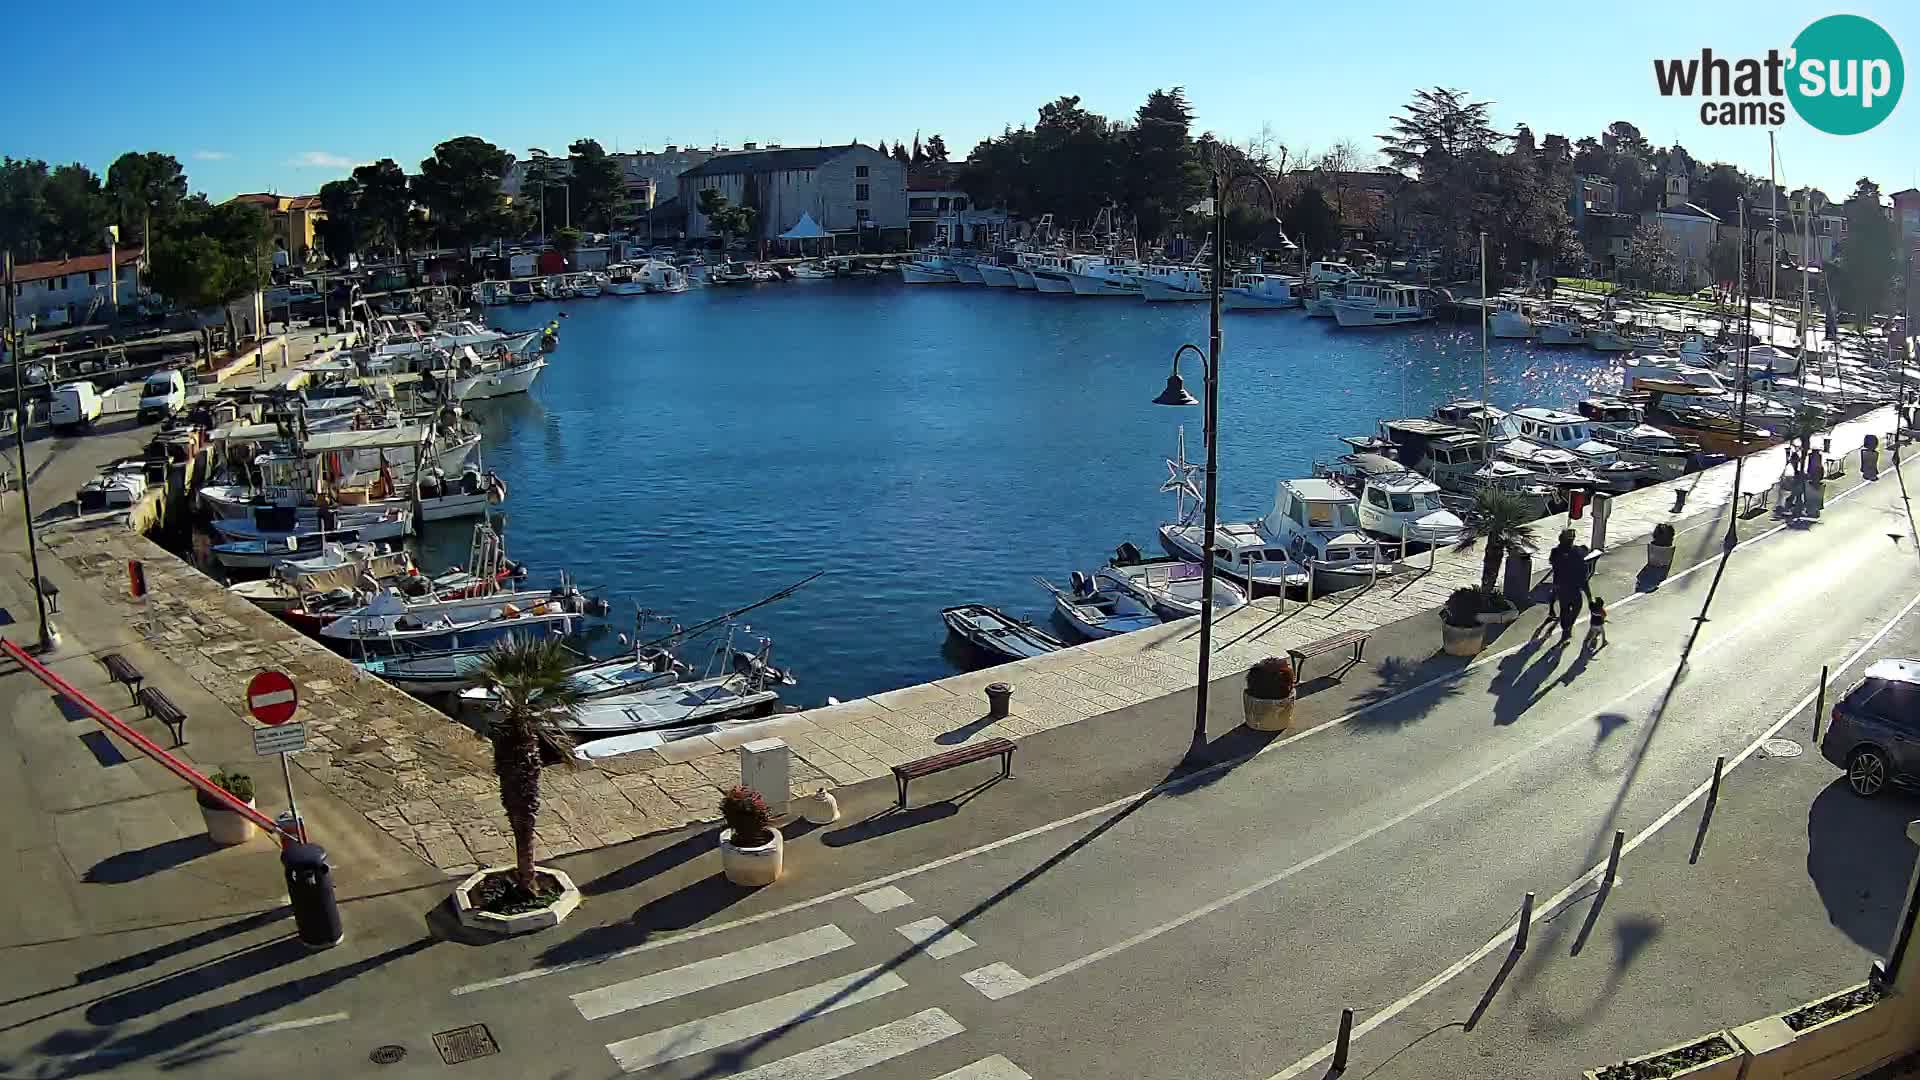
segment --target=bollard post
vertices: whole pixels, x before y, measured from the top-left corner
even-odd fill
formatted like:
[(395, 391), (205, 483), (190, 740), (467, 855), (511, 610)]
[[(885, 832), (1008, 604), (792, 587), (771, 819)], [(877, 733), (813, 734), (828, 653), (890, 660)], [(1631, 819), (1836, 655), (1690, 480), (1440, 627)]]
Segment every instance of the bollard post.
[(1821, 737), (1821, 730), (1829, 671), (1828, 665), (1823, 665), (1813, 718), (1813, 741), (1817, 744)]
[(1724, 755), (1716, 758), (1713, 775), (1707, 799), (1709, 807), (1716, 804), (1722, 780), (1726, 759)]
[(1336, 1073), (1344, 1071), (1348, 1064), (1353, 1021), (1353, 1010), (1345, 1007), (1342, 1012), (1331, 1068)]
[(1378, 542), (1374, 541), (1372, 545), (1369, 588), (1373, 587), (1377, 582), (1380, 554), (1380, 547)]
[(1602, 891), (1610, 891), (1614, 884), (1625, 838), (1624, 831), (1616, 830), (1609, 859), (1601, 885)]
[(1304, 563), (1302, 564), (1306, 571), (1308, 580), (1307, 585), (1306, 604), (1311, 606), (1315, 598), (1315, 572), (1311, 563)]
[(1518, 952), (1524, 952), (1528, 943), (1535, 899), (1535, 893), (1529, 892), (1524, 895), (1519, 917), (1513, 951)]

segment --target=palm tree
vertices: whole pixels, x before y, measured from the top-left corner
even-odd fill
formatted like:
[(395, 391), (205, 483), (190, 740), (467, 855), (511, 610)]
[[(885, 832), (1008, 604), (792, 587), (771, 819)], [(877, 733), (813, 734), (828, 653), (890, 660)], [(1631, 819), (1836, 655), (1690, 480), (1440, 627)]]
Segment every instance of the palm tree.
[(1466, 522), (1466, 535), (1459, 546), (1465, 549), (1478, 542), (1485, 544), (1481, 588), (1490, 593), (1495, 589), (1501, 563), (1509, 551), (1531, 552), (1535, 546), (1530, 509), (1526, 501), (1511, 493), (1483, 487), (1476, 495), (1474, 507)]
[(475, 683), (493, 688), (497, 702), (489, 730), (501, 799), (514, 839), (517, 881), (530, 894), (534, 894), (534, 835), (540, 803), (540, 779), (543, 747), (564, 755), (571, 749), (571, 740), (554, 720), (576, 714), (583, 695), (566, 677), (574, 656), (555, 639), (516, 635), (494, 646), (474, 674)]

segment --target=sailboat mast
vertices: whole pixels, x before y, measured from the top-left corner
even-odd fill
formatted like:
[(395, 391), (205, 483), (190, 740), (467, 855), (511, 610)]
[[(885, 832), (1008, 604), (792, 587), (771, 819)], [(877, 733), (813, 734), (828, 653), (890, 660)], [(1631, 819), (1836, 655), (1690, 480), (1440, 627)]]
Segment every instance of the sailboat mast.
[(1481, 428), (1482, 457), (1486, 456), (1490, 416), (1484, 413), (1490, 405), (1488, 398), (1488, 374), (1489, 354), (1488, 331), (1488, 306), (1490, 302), (1487, 267), (1486, 232), (1482, 230), (1479, 234), (1482, 294), (1481, 315), (1482, 347), (1481, 400), (1483, 411), (1483, 422)]
[(1775, 341), (1773, 307), (1777, 302), (1778, 239), (1778, 192), (1775, 144), (1775, 133), (1769, 129), (1770, 193), (1771, 206), (1770, 213), (1772, 234), (1769, 247), (1770, 261), (1769, 298), (1769, 346)]

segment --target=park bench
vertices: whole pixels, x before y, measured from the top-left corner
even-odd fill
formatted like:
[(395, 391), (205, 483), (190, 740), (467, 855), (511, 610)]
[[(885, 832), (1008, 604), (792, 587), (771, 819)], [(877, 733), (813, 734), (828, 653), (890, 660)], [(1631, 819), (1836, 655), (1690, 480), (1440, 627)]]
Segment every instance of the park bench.
[(1001, 778), (1009, 778), (1015, 743), (1003, 738), (993, 737), (932, 756), (894, 766), (892, 770), (899, 787), (898, 807), (905, 808), (907, 801), (907, 791), (910, 780), (996, 756), (1001, 758)]
[(37, 580), (40, 594), (45, 597), (50, 612), (59, 613), (59, 599), (60, 590), (58, 586), (44, 576), (40, 576)]
[(143, 673), (119, 653), (106, 653), (99, 658), (106, 670), (112, 682), (121, 684), (127, 687), (130, 697), (130, 702), (136, 701), (144, 679)]
[(1364, 648), (1371, 635), (1371, 631), (1361, 630), (1348, 630), (1305, 645), (1290, 648), (1286, 651), (1294, 666), (1296, 681), (1300, 681), (1305, 661), (1310, 658), (1350, 649), (1349, 660), (1334, 677), (1337, 681), (1363, 660)]
[(173, 737), (175, 747), (184, 743), (184, 727), (188, 716), (158, 688), (148, 687), (140, 690), (137, 695), (138, 702), (145, 707), (148, 716), (160, 719), (168, 728)]

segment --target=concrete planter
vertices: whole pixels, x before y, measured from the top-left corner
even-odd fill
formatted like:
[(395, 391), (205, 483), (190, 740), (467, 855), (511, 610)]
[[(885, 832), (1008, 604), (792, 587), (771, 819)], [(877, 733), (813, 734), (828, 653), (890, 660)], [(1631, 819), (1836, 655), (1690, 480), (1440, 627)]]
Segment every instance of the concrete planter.
[[(235, 846), (246, 843), (256, 835), (258, 828), (251, 819), (237, 812), (220, 807), (211, 807), (201, 802), (200, 809), (209, 839), (217, 845), (226, 846)], [(245, 801), (249, 807), (255, 806), (255, 800), (251, 799)]]
[(755, 887), (769, 885), (775, 882), (783, 873), (783, 837), (777, 828), (770, 830), (772, 839), (768, 843), (754, 847), (740, 847), (732, 843), (732, 829), (722, 829), (719, 840), (724, 874), (729, 881), (737, 885)]
[(1475, 656), (1484, 648), (1485, 634), (1484, 627), (1478, 624), (1471, 626), (1456, 626), (1441, 620), (1442, 647), (1445, 654), (1459, 656)]
[(1476, 617), (1480, 626), (1501, 625), (1506, 625), (1518, 620), (1520, 613), (1516, 607), (1504, 610), (1479, 612)]
[[(1900, 1010), (1903, 1002), (1896, 998), (1884, 998), (1795, 1031), (1784, 1019), (1806, 1005), (1735, 1028), (1732, 1033), (1748, 1057), (1744, 1080), (1767, 1080), (1856, 1075), (1913, 1050), (1917, 1034), (1902, 1028)], [(1864, 983), (1807, 1004), (1813, 1005), (1860, 990)]]
[(800, 796), (791, 803), (791, 810), (809, 823), (820, 825), (832, 824), (840, 819), (840, 812), (837, 800), (831, 791), (822, 789), (814, 793)]
[[(1729, 1032), (1718, 1031), (1621, 1063), (1629, 1066), (1651, 1062), (1675, 1051), (1685, 1049), (1715, 1037), (1721, 1038), (1728, 1048), (1726, 1053), (1711, 1060), (1658, 1075), (1669, 1080), (1684, 1078), (1688, 1080), (1741, 1080), (1746, 1058), (1739, 1041)], [(1614, 1065), (1600, 1068), (1583, 1071), (1584, 1080), (1600, 1080)], [(1644, 1072), (1637, 1075), (1654, 1076), (1652, 1072)]]
[(1676, 549), (1673, 545), (1660, 545), (1649, 543), (1646, 549), (1646, 565), (1651, 568), (1665, 569), (1671, 567)]
[(467, 877), (453, 892), (458, 919), (463, 926), (503, 936), (526, 934), (558, 925), (578, 907), (581, 901), (581, 894), (570, 877), (562, 871), (542, 866), (535, 866), (536, 875), (545, 877), (561, 886), (561, 894), (544, 909), (508, 915), (503, 915), (476, 909), (470, 899), (470, 892), (491, 874), (514, 870), (512, 864), (484, 868)]
[(1252, 730), (1273, 732), (1284, 731), (1290, 726), (1295, 698), (1291, 696), (1281, 699), (1273, 699), (1258, 697), (1248, 692), (1242, 692), (1246, 726)]

